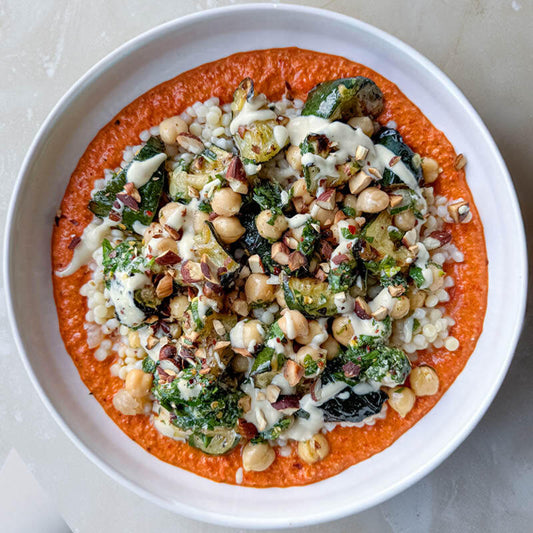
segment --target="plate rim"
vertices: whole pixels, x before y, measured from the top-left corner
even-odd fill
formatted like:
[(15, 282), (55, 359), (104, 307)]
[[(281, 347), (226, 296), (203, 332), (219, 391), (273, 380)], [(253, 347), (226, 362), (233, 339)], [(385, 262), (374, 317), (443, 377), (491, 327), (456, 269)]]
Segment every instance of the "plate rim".
[[(396, 37), (372, 25), (350, 16), (323, 9), (301, 5), (259, 3), (227, 6), (205, 10), (176, 18), (154, 27), (132, 38), (113, 50), (96, 63), (72, 85), (53, 107), (37, 132), (24, 158), (12, 192), (6, 219), (3, 266), (7, 313), (16, 347), (31, 382), (52, 417), (74, 444), (95, 464), (110, 477), (136, 494), (161, 507), (189, 518), (223, 526), (244, 527), (258, 529), (305, 526), (342, 518), (375, 506), (405, 490), (437, 467), (464, 441), (484, 415), (501, 386), (515, 353), (524, 320), (527, 295), (527, 251), (524, 226), (518, 201), (511, 177), (499, 150), (483, 121), (459, 88), (441, 70), (422, 54)], [(261, 524), (229, 514), (221, 514), (195, 508), (177, 501), (170, 502), (131, 481), (90, 448), (69, 426), (48, 398), (33, 369), (26, 352), (22, 335), (15, 316), (11, 280), (14, 274), (14, 266), (11, 262), (11, 250), (13, 246), (13, 221), (21, 195), (20, 191), (27, 180), (30, 163), (46, 138), (48, 132), (85, 86), (130, 53), (140, 48), (154, 37), (170, 28), (177, 29), (200, 20), (215, 17), (221, 12), (236, 11), (251, 11), (259, 9), (299, 12), (305, 12), (366, 30), (394, 47), (420, 65), (445, 86), (469, 113), (469, 119), (476, 127), (495, 156), (503, 176), (512, 206), (514, 223), (519, 233), (516, 237), (521, 261), (518, 269), (522, 283), (522, 294), (513, 331), (509, 336), (509, 351), (506, 361), (491, 388), (469, 420), (447, 445), (437, 455), (383, 493), (377, 495), (362, 508), (356, 505), (348, 506), (342, 510), (322, 510), (313, 517), (308, 513), (289, 522), (280, 518), (263, 519)], [(249, 487), (242, 487), (248, 490), (260, 490)]]

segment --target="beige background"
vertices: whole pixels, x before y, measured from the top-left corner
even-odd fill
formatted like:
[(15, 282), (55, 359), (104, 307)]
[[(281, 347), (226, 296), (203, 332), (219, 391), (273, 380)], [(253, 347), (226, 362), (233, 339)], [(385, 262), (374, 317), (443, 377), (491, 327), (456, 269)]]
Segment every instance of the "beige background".
[[(529, 146), (533, 137), (532, 70), (533, 39), (532, 35), (533, 7), (531, 0), (336, 0), (309, 0), (307, 4), (355, 16), (396, 36), (426, 55), (457, 83), (481, 115), (498, 144), (513, 176), (528, 229), (533, 221), (532, 182), (533, 155)], [(202, 9), (241, 2), (206, 0), (129, 0), (70, 0), (0, 0), (0, 171), (4, 193), (0, 198), (0, 216), (3, 224), (9, 198), (23, 156), (41, 123), (61, 95), (93, 64), (126, 40), (167, 20)], [(486, 416), (462, 446), (443, 465), (412, 488), (388, 502), (355, 517), (305, 531), (415, 532), (440, 531), (528, 531), (533, 519), (531, 500), (533, 486), (531, 434), (533, 423), (529, 390), (533, 365), (528, 339), (525, 333), (505, 383)], [(74, 531), (86, 532), (147, 531), (220, 532), (226, 530), (186, 520), (159, 509), (123, 489), (92, 465), (59, 430), (31, 387), (14, 347), (4, 310), (0, 308), (0, 466), (14, 446)], [(494, 213), (494, 223), (498, 224), (498, 213)]]

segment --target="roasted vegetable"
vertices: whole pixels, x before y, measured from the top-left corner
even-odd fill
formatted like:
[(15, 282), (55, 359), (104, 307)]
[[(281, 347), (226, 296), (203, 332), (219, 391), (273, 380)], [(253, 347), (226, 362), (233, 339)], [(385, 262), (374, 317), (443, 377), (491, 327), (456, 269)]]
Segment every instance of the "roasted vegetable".
[(188, 202), (192, 199), (191, 193), (191, 189), (199, 192), (209, 183), (218, 179), (221, 185), (224, 180), (226, 172), (233, 156), (232, 154), (214, 145), (210, 145), (188, 165), (185, 160), (181, 160), (180, 165), (171, 172), (169, 178), (169, 194), (172, 200)]
[(259, 164), (272, 159), (289, 141), (286, 131), (283, 135), (275, 134), (275, 128), (281, 127), (285, 130), (278, 122), (276, 113), (267, 107), (268, 101), (260, 95), (255, 97), (253, 81), (249, 78), (245, 78), (234, 93), (232, 106), (233, 120), (230, 127), (233, 138), (239, 150), (241, 157), (251, 162)]
[(209, 455), (219, 456), (229, 452), (237, 445), (240, 439), (240, 436), (234, 429), (222, 427), (217, 427), (213, 430), (197, 430), (192, 433), (188, 440), (188, 444), (196, 448)]
[(269, 440), (275, 440), (279, 438), (283, 432), (290, 428), (294, 421), (294, 419), (291, 415), (290, 417), (285, 417), (280, 420), (268, 429), (261, 432), (255, 437), (252, 440), (253, 443), (257, 443), (262, 442)]
[(334, 293), (348, 291), (355, 283), (359, 274), (356, 259), (351, 258), (340, 264), (335, 268), (331, 268), (328, 277), (328, 282), (330, 290)]
[(110, 300), (115, 308), (117, 318), (123, 324), (132, 328), (137, 328), (142, 324), (148, 314), (153, 314), (156, 307), (160, 302), (155, 295), (155, 290), (147, 273), (152, 265), (152, 261), (145, 258), (142, 254), (142, 247), (140, 241), (131, 239), (122, 242), (114, 248), (108, 240), (104, 239), (102, 244), (104, 275), (104, 279)]
[(195, 237), (197, 253), (200, 257), (207, 256), (209, 263), (208, 269), (212, 270), (212, 274), (217, 277), (221, 286), (226, 287), (230, 286), (233, 282), (241, 267), (226, 250), (217, 235), (212, 223), (208, 221), (206, 221), (200, 234)]
[(362, 336), (358, 338), (357, 344), (352, 344), (341, 354), (336, 358), (328, 363), (324, 376), (324, 382), (333, 381), (343, 381), (352, 386), (364, 382), (370, 382), (375, 385), (391, 387), (403, 384), (410, 372), (411, 368), (409, 359), (401, 349), (387, 346), (385, 342), (390, 332), (390, 323), (378, 337)]
[[(415, 153), (406, 145), (398, 131), (391, 128), (381, 128), (374, 136), (372, 140), (376, 144), (383, 146), (392, 152), (395, 156), (399, 156), (401, 160), (412, 174), (417, 183), (421, 183), (422, 177), (421, 159), (419, 155)], [(381, 182), (384, 186), (404, 183), (396, 173), (391, 168), (385, 168)]]
[(285, 276), (282, 282), (285, 300), (289, 309), (298, 310), (308, 317), (313, 318), (332, 316), (337, 313), (337, 308), (334, 301), (334, 294), (331, 292), (327, 283), (321, 282), (315, 278), (297, 278)]
[(389, 228), (392, 224), (392, 218), (388, 212), (383, 211), (369, 224), (365, 227), (362, 235), (365, 240), (377, 254), (379, 261), (387, 257), (391, 258), (400, 269), (408, 265), (407, 259), (413, 257), (405, 246), (398, 246), (399, 244), (392, 239), (389, 233)]
[(171, 413), (172, 424), (194, 436), (190, 444), (205, 450), (211, 450), (205, 453), (221, 454), (229, 451), (236, 443), (232, 434), (233, 429), (241, 413), (238, 402), (243, 393), (236, 390), (227, 389), (211, 374), (200, 375), (200, 367), (193, 366), (182, 370), (174, 380), (162, 380), (156, 372), (152, 392), (161, 405)]
[(332, 120), (346, 120), (355, 116), (366, 116), (377, 117), (383, 109), (383, 94), (377, 85), (371, 80), (361, 76), (346, 78), (323, 82), (314, 87), (308, 94), (307, 100), (302, 110), (302, 115), (313, 115)]
[(347, 387), (333, 398), (323, 403), (320, 407), (324, 413), (324, 420), (327, 422), (348, 422), (357, 423), (372, 415), (379, 413), (381, 411), (383, 404), (388, 398), (387, 394), (381, 390), (361, 395), (356, 394), (351, 388)]
[[(111, 177), (105, 188), (94, 195), (88, 206), (94, 214), (101, 218), (109, 216), (113, 212), (128, 229), (132, 230), (135, 223), (139, 223), (146, 226), (151, 223), (156, 213), (167, 175), (165, 168), (164, 159), (154, 172), (148, 182), (139, 188), (140, 202), (127, 194), (124, 188), (127, 182), (127, 173), (131, 166), (137, 162), (142, 162), (164, 153), (164, 145), (157, 137), (151, 137), (135, 156), (133, 160), (125, 169)], [(113, 209), (113, 205), (120, 194), (125, 194), (124, 206), (121, 214)]]
[[(322, 184), (326, 187), (338, 187), (345, 183), (360, 170), (360, 165), (354, 158), (350, 158), (341, 162), (336, 166), (337, 176), (328, 176), (320, 174), (320, 166), (313, 162), (305, 164), (303, 168), (303, 173), (308, 191), (313, 194), (316, 192), (319, 180), (324, 179), (326, 182)], [(300, 145), (300, 151), (302, 155), (309, 153), (313, 154), (321, 158), (326, 159), (336, 148), (325, 135), (312, 133), (306, 137)]]

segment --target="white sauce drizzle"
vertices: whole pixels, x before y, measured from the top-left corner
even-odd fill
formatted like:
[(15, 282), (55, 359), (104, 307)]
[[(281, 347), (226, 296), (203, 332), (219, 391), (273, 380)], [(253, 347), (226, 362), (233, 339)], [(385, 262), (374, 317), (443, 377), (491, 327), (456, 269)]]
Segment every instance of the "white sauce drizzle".
[(107, 218), (101, 220), (95, 217), (91, 223), (84, 229), (80, 242), (74, 250), (74, 254), (70, 263), (64, 270), (54, 272), (59, 277), (66, 277), (71, 275), (76, 272), (79, 268), (89, 262), (93, 254), (102, 244), (103, 240), (108, 234), (112, 226), (115, 226), (117, 223)]
[(268, 121), (276, 118), (276, 113), (269, 109), (260, 109), (266, 104), (266, 99), (259, 94), (250, 101), (246, 101), (240, 111), (230, 124), (230, 132), (233, 136), (237, 132), (240, 126), (246, 126), (258, 121)]
[(133, 161), (128, 168), (126, 175), (127, 181), (133, 183), (137, 189), (138, 189), (145, 185), (163, 162), (167, 159), (167, 155), (164, 153), (160, 153), (144, 161)]

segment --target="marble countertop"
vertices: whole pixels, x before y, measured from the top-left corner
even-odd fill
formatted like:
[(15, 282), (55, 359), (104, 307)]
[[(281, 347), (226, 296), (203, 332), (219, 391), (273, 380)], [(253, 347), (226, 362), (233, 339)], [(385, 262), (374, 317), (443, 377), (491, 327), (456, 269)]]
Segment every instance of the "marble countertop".
[[(359, 18), (397, 36), (427, 56), (455, 81), (479, 112), (499, 146), (511, 172), (522, 207), (527, 230), (533, 230), (533, 182), (530, 175), (533, 162), (530, 140), (533, 136), (532, 70), (530, 61), (533, 51), (533, 3), (529, 0), (382, 0), (376, 3), (360, 0), (307, 0), (308, 5), (327, 8)], [(1, 0), (0, 5), (0, 170), (5, 190), (0, 199), (0, 219), (4, 223), (9, 199), (23, 156), (43, 120), (60, 97), (89, 67), (126, 40), (167, 20), (198, 10), (242, 2), (217, 0), (151, 0), (95, 0), (86, 3), (79, 0)], [(530, 441), (533, 424), (529, 378), (533, 371), (531, 323), (533, 319), (530, 309), (514, 361), (500, 391), (485, 417), (457, 451), (442, 465), (410, 489), (383, 504), (358, 515), (304, 531), (412, 532), (469, 531), (476, 532), (527, 531), (533, 520), (533, 448)], [(115, 483), (83, 456), (57, 426), (34, 392), (16, 351), (3, 305), (0, 312), (0, 467), (14, 447), (73, 531), (88, 532), (145, 531), (221, 532), (230, 531), (185, 519), (153, 506)]]

